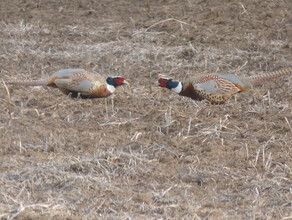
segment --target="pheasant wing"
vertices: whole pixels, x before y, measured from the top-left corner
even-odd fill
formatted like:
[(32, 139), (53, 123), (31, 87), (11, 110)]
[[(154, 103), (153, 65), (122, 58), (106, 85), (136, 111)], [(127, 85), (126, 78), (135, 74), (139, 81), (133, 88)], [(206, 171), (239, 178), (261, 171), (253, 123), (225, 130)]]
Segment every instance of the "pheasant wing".
[(200, 89), (207, 93), (211, 94), (226, 95), (230, 96), (238, 92), (242, 91), (242, 90), (238, 84), (235, 84), (231, 81), (226, 78), (220, 77), (219, 75), (213, 74), (207, 74), (209, 75), (202, 76), (200, 79), (196, 80), (196, 85), (197, 89)]
[(60, 78), (55, 80), (54, 82), (58, 88), (63, 89), (61, 90), (73, 91), (81, 93), (89, 93), (91, 88), (92, 88), (92, 82), (86, 79), (81, 79), (77, 81), (72, 80), (72, 78), (67, 78), (63, 77), (65, 78)]
[(106, 83), (104, 78), (98, 74), (93, 74), (86, 71), (82, 71), (80, 72), (71, 73), (64, 75), (65, 76), (59, 78), (54, 81), (55, 85), (65, 93), (72, 92), (76, 92), (86, 96), (91, 94), (93, 90), (98, 91), (98, 89), (102, 87)]

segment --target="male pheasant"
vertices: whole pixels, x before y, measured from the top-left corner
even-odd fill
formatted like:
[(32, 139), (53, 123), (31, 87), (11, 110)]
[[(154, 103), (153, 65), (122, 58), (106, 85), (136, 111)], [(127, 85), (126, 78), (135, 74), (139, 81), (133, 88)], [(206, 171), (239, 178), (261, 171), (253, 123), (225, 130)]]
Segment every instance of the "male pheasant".
[(173, 81), (172, 79), (163, 78), (159, 78), (158, 82), (160, 87), (165, 87), (179, 94), (179, 95), (189, 97), (195, 100), (201, 100), (205, 99), (209, 101), (213, 104), (220, 104), (224, 103), (234, 94), (240, 92), (245, 91), (253, 86), (259, 85), (271, 80), (287, 75), (292, 73), (292, 67), (287, 69), (279, 70), (261, 75), (248, 77), (243, 77), (230, 74), (224, 74), (216, 73), (190, 77), (182, 82), (177, 81)]
[(100, 75), (91, 73), (86, 71), (82, 69), (66, 69), (55, 72), (49, 78), (42, 80), (29, 81), (9, 82), (5, 83), (8, 84), (14, 85), (33, 86), (47, 86), (57, 88), (62, 91), (65, 95), (71, 94), (71, 96), (75, 98), (79, 96), (82, 98), (101, 98), (109, 96), (114, 92), (116, 87), (127, 83), (124, 78), (119, 76), (115, 77), (108, 77), (105, 79)]

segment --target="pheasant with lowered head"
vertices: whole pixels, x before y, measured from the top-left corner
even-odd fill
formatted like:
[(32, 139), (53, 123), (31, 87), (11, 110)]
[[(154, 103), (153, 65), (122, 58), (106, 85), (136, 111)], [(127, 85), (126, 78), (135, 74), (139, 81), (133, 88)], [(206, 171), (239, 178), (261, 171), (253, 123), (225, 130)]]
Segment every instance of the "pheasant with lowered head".
[(262, 84), (266, 82), (292, 73), (292, 68), (285, 69), (267, 73), (266, 74), (248, 77), (243, 77), (230, 74), (220, 74), (222, 73), (207, 74), (198, 76), (194, 76), (184, 80), (183, 82), (175, 81), (171, 79), (163, 78), (159, 78), (158, 82), (160, 87), (165, 87), (179, 94), (179, 95), (189, 97), (195, 100), (203, 100), (205, 99), (209, 101), (213, 104), (222, 104), (226, 102), (233, 94), (244, 91), (254, 86)]
[(109, 77), (105, 78), (98, 74), (94, 74), (82, 69), (65, 69), (56, 72), (46, 79), (42, 80), (27, 81), (11, 82), (6, 82), (6, 84), (14, 85), (29, 86), (47, 86), (57, 88), (62, 91), (65, 95), (71, 94), (72, 97), (76, 97), (80, 96), (82, 98), (102, 98), (110, 96), (115, 90), (115, 88), (123, 84), (127, 84), (123, 77), (118, 76), (114, 77)]

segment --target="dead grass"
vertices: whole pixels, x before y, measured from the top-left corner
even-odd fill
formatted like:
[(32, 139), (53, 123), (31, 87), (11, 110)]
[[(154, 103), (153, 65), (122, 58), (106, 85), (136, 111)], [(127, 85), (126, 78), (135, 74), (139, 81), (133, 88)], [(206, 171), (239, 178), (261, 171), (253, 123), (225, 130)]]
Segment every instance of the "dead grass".
[(166, 3), (131, 1), (100, 1), (91, 3), (83, 0), (64, 3), (52, 1), (44, 1), (37, 3), (21, 3), (17, 1), (6, 1), (0, 4), (1, 19), (0, 28), (1, 46), (0, 50), (1, 80), (44, 78), (59, 69), (79, 67), (107, 75), (123, 75), (130, 82), (129, 86), (118, 88), (113, 96), (107, 99), (88, 100), (72, 99), (51, 88), (29, 88), (0, 86), (0, 165), (0, 219), (158, 219), (162, 218), (191, 219), (291, 219), (292, 154), (290, 149), (292, 140), (291, 77), (281, 79), (233, 97), (225, 105), (211, 105), (207, 101), (198, 102), (178, 96), (154, 85), (160, 74), (179, 80), (197, 73), (224, 72), (248, 76), (291, 66), (291, 3), (283, 0), (260, 2), (246, 0), (239, 3), (225, 2), (219, 5), (215, 2), (186, 1), (182, 3), (170, 2)]

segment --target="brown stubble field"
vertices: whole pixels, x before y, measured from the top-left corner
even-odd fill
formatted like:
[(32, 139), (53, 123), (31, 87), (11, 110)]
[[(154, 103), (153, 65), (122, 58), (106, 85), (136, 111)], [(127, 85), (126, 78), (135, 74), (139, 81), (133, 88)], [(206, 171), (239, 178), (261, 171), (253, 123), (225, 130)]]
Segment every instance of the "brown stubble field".
[[(0, 219), (236, 219), (292, 219), (292, 76), (286, 77), (234, 96), (225, 105), (212, 105), (206, 101), (198, 102), (179, 96), (166, 89), (159, 88), (155, 83), (161, 75), (181, 80), (193, 74), (213, 72), (232, 73), (249, 76), (292, 66), (292, 0), (273, 0), (213, 1), (209, 0), (163, 1), (66, 0), (57, 1), (1, 0), (0, 5), (0, 58), (1, 68), (0, 105)], [(118, 87), (114, 95), (106, 99), (85, 100), (69, 98), (56, 89), (37, 87), (8, 87), (9, 95), (2, 81), (45, 78), (54, 72), (66, 68), (81, 68), (106, 75), (123, 75), (131, 85)]]

